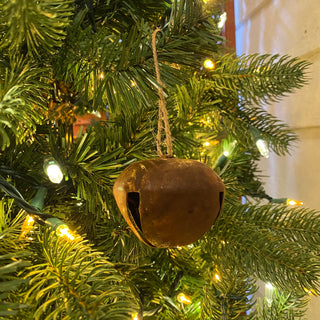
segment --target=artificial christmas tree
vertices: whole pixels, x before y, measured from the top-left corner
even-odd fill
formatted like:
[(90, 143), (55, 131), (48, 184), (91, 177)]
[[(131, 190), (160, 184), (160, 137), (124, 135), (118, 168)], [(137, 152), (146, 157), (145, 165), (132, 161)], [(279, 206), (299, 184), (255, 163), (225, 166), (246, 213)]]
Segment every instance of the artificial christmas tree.
[[(220, 2), (206, 3), (195, 0), (158, 1), (22, 0), (11, 1), (3, 0), (0, 5), (1, 16), (0, 103), (0, 167), (2, 194), (0, 210), (0, 318), (9, 319), (297, 319), (302, 317), (309, 292), (319, 294), (319, 268), (320, 220), (317, 213), (310, 209), (290, 207), (263, 191), (256, 162), (261, 156), (259, 150), (267, 157), (269, 149), (279, 155), (286, 154), (296, 137), (287, 126), (266, 112), (261, 105), (278, 99), (305, 84), (307, 63), (294, 58), (272, 55), (254, 55), (237, 57), (226, 50), (218, 23), (222, 7)], [(119, 212), (112, 193), (115, 180), (126, 167), (135, 161), (156, 158), (157, 128), (159, 94), (162, 90), (166, 104), (174, 158), (199, 160), (216, 171), (225, 185), (224, 207), (213, 227), (196, 242), (187, 246), (162, 249), (148, 247), (136, 238)], [(253, 296), (258, 278), (272, 283), (277, 289), (272, 299), (256, 307)], [(79, 118), (95, 114), (95, 121), (81, 130), (73, 128)], [(158, 75), (154, 63), (152, 34), (159, 25), (161, 30), (156, 37)], [(47, 173), (58, 173), (51, 182), (44, 171), (44, 162)], [(161, 147), (168, 147), (168, 140)]]

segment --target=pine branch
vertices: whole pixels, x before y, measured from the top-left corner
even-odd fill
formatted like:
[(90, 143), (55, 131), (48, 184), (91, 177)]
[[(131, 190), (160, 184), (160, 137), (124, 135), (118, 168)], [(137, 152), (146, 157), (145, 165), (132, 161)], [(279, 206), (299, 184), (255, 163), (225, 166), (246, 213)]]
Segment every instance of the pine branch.
[(219, 276), (219, 279), (216, 279), (214, 274), (212, 274), (212, 284), (204, 286), (204, 291), (205, 295), (201, 307), (201, 319), (214, 319), (218, 320), (223, 319), (252, 319), (252, 315), (246, 317), (246, 311), (250, 310), (254, 305), (254, 301), (252, 297), (256, 290), (255, 281), (248, 279), (247, 275), (237, 271), (232, 265), (227, 269), (221, 268), (218, 273), (215, 274)]
[[(94, 17), (99, 28), (107, 22), (111, 29), (118, 34), (126, 32), (129, 27), (144, 20), (153, 25), (161, 24), (165, 19), (167, 14), (167, 10), (169, 10), (171, 1), (167, 0), (142, 0), (138, 2), (131, 0), (124, 1), (96, 1), (93, 7)], [(80, 8), (84, 7), (87, 0), (78, 0), (77, 2), (82, 4)]]
[[(108, 103), (110, 110), (126, 110), (127, 112), (152, 105), (157, 99), (156, 89), (157, 85), (155, 78), (151, 46), (151, 35), (155, 26), (142, 20), (137, 21), (119, 35), (107, 22), (92, 35), (90, 28), (82, 29), (81, 22), (85, 15), (79, 13), (79, 18), (70, 26), (66, 43), (66, 47), (61, 50), (54, 63), (58, 72), (57, 77), (62, 79), (67, 83), (72, 83), (75, 90), (81, 94), (84, 101), (90, 101), (90, 109), (100, 109)], [(181, 34), (177, 34), (177, 30), (165, 30), (158, 38), (157, 48), (159, 59), (162, 79), (168, 88), (184, 82), (187, 74), (177, 65), (184, 65), (192, 68), (196, 65), (200, 68), (203, 60), (214, 51), (218, 50), (217, 42), (221, 39), (212, 32), (212, 26), (205, 23), (205, 19), (198, 10), (185, 12), (181, 3), (180, 16), (172, 19), (181, 19), (188, 22), (188, 28), (181, 30)], [(186, 10), (199, 1), (187, 1)], [(197, 12), (195, 19), (187, 16), (193, 12)], [(201, 39), (205, 36), (207, 40), (202, 43)]]
[[(244, 110), (246, 116), (242, 115), (243, 119), (244, 118), (250, 119), (250, 125), (251, 125), (258, 129), (263, 139), (267, 141), (269, 148), (273, 150), (278, 156), (287, 154), (285, 153), (290, 153), (290, 149), (298, 139), (297, 134), (292, 131), (287, 125), (278, 119), (261, 108), (252, 106), (243, 106), (241, 109), (241, 114)], [(251, 129), (247, 128), (247, 132)]]
[[(212, 236), (215, 240), (211, 244), (207, 242), (208, 250), (214, 250), (213, 247), (219, 248), (221, 259), (225, 263), (233, 263), (238, 266), (242, 266), (249, 274), (255, 274), (263, 280), (274, 284), (277, 288), (285, 290), (292, 290), (303, 293), (305, 289), (319, 291), (318, 249), (311, 246), (313, 241), (317, 241), (319, 237), (317, 225), (319, 222), (314, 212), (309, 209), (288, 209), (287, 207), (270, 205), (258, 206), (239, 205), (231, 207), (226, 206), (222, 215), (211, 231)], [(301, 227), (301, 214), (304, 222)]]
[(214, 81), (212, 87), (223, 95), (232, 95), (236, 98), (237, 97), (246, 104), (252, 102), (257, 104), (264, 103), (270, 103), (279, 99), (289, 93), (290, 93), (306, 84), (308, 80), (305, 74), (307, 68), (310, 64), (305, 61), (300, 61), (296, 58), (291, 58), (287, 56), (271, 55), (266, 54), (262, 55), (255, 54), (237, 57), (233, 55), (224, 55), (219, 61), (215, 70), (209, 73), (208, 77)]
[(30, 268), (24, 277), (30, 280), (30, 286), (24, 300), (34, 306), (33, 310), (35, 319), (41, 319), (45, 314), (47, 319), (63, 316), (66, 319), (82, 318), (87, 319), (127, 319), (129, 314), (133, 313), (136, 307), (130, 293), (122, 284), (123, 279), (114, 268), (112, 264), (102, 257), (100, 253), (94, 250), (85, 241), (69, 243), (62, 239), (58, 239), (55, 234), (46, 231), (38, 238), (37, 247), (33, 249), (37, 252), (34, 265)]
[(73, 1), (69, 0), (42, 1), (30, 0), (21, 0), (17, 1), (3, 1), (0, 8), (0, 13), (6, 24), (3, 26), (1, 43), (0, 47), (7, 49), (11, 52), (19, 52), (34, 57), (38, 57), (44, 51), (51, 54), (55, 52), (63, 43), (66, 34), (65, 30), (69, 23), (69, 19), (73, 14)]
[(306, 313), (306, 308), (310, 298), (302, 297), (294, 297), (292, 294), (279, 292), (277, 289), (274, 289), (273, 295), (269, 299), (265, 298), (263, 299), (262, 303), (257, 302), (257, 313), (254, 319), (260, 319), (269, 320), (277, 319), (281, 320), (292, 319), (303, 319)]
[(19, 57), (12, 56), (9, 63), (4, 60), (0, 61), (1, 78), (0, 83), (0, 129), (1, 135), (0, 144), (2, 151), (13, 142), (22, 143), (35, 131), (36, 125), (43, 121), (44, 112), (46, 108), (45, 101), (45, 96), (47, 88), (43, 74), (46, 70), (43, 68), (38, 68), (35, 64), (31, 64)]
[[(268, 142), (269, 148), (273, 150), (276, 154), (281, 155), (289, 152), (292, 145), (297, 139), (296, 134), (291, 131), (286, 124), (277, 119), (262, 108), (250, 105), (246, 106), (239, 102), (238, 98), (226, 97), (220, 96), (218, 91), (213, 90), (211, 80), (194, 77), (190, 79), (188, 84), (179, 86), (173, 91), (175, 107), (170, 113), (174, 121), (172, 124), (173, 128), (172, 132), (176, 137), (177, 144), (191, 131), (194, 137), (203, 137), (203, 141), (217, 140), (224, 136), (238, 141), (247, 152), (256, 149), (254, 140), (249, 128), (252, 126), (258, 129), (262, 137)], [(203, 126), (203, 120), (210, 118), (210, 125)], [(195, 143), (190, 147), (195, 148)]]
[[(226, 190), (226, 194), (225, 198), (227, 202), (237, 205), (242, 196), (247, 196), (256, 197), (260, 195), (263, 196), (264, 194), (261, 181), (261, 175), (260, 171), (257, 166), (256, 162), (255, 153), (249, 152), (252, 151), (238, 146), (236, 148), (231, 156), (227, 166), (220, 175), (224, 182)], [(220, 173), (219, 169), (216, 169), (218, 173)], [(219, 152), (222, 154), (223, 150)]]
[(8, 200), (2, 199), (0, 202), (0, 237), (1, 241), (0, 254), (0, 318), (13, 319), (19, 312), (19, 310), (23, 310), (29, 306), (21, 302), (19, 291), (23, 285), (27, 284), (28, 281), (18, 276), (19, 272), (29, 266), (30, 266), (30, 262), (26, 260), (30, 257), (30, 252), (24, 249), (21, 242), (16, 240), (22, 230), (20, 230), (22, 222), (23, 213), (19, 212), (15, 219), (10, 216), (13, 215), (12, 209), (13, 200)]

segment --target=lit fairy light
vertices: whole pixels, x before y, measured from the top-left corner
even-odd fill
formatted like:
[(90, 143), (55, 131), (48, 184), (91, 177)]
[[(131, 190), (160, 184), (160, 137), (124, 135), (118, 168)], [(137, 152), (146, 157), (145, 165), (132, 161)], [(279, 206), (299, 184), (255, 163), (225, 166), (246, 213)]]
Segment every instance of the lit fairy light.
[(222, 29), (224, 26), (226, 22), (227, 18), (227, 13), (225, 12), (222, 14), (221, 14), (218, 25), (217, 25), (219, 29)]
[(261, 155), (266, 158), (269, 158), (269, 150), (268, 145), (266, 141), (262, 139), (258, 139), (256, 142), (256, 145)]
[(225, 148), (223, 154), (225, 157), (229, 157), (232, 153), (234, 150), (237, 143), (237, 142), (235, 139), (234, 141), (228, 144)]
[(67, 225), (60, 225), (56, 230), (56, 234), (59, 236), (71, 241), (75, 240), (75, 236), (74, 235)]
[(250, 126), (250, 131), (252, 135), (256, 145), (261, 155), (266, 158), (269, 158), (269, 149), (268, 144), (263, 138), (260, 133), (260, 131), (256, 128), (252, 126)]
[(44, 161), (44, 170), (48, 177), (51, 182), (59, 184), (61, 182), (63, 178), (63, 174), (59, 165), (56, 160), (52, 157), (47, 157)]
[(98, 118), (101, 118), (102, 116), (100, 112), (101, 111), (93, 111), (91, 114)]
[(58, 183), (57, 184), (61, 182), (63, 178), (63, 174), (60, 168), (57, 164), (51, 164), (47, 167), (46, 172), (51, 182), (56, 183)]
[(220, 281), (221, 278), (220, 277), (218, 273), (217, 272), (214, 276), (217, 281)]
[(287, 205), (296, 206), (304, 205), (304, 202), (292, 199), (287, 199), (286, 202)]
[(265, 284), (266, 288), (270, 290), (273, 290), (274, 288), (274, 286), (269, 282)]
[(190, 298), (183, 293), (181, 293), (177, 296), (177, 300), (181, 303), (186, 304), (191, 304), (191, 302), (192, 302)]
[(319, 293), (313, 289), (310, 289), (304, 288), (304, 290), (307, 294), (308, 292), (308, 295), (317, 296), (319, 296)]
[(21, 239), (25, 238), (25, 237), (32, 229), (35, 222), (35, 220), (31, 215), (27, 215), (25, 219), (21, 228), (21, 232), (20, 237)]
[(215, 64), (214, 61), (213, 61), (210, 59), (206, 59), (203, 64), (203, 66), (207, 69), (213, 69), (215, 68)]
[(28, 226), (33, 225), (35, 221), (33, 217), (30, 215), (29, 214), (26, 218), (26, 222)]
[(274, 286), (269, 282), (268, 281), (265, 285), (265, 298), (268, 305), (270, 307), (272, 304), (274, 292)]

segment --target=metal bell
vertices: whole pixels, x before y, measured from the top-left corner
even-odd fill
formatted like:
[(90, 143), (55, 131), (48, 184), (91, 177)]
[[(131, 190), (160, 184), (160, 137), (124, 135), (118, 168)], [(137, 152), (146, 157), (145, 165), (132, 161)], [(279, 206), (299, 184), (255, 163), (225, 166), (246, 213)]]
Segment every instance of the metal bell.
[(216, 220), (222, 208), (225, 190), (224, 184), (216, 173), (210, 167), (196, 160), (169, 158), (158, 158), (149, 160), (140, 161), (132, 164), (121, 173), (114, 184), (113, 191), (119, 209), (128, 224), (136, 236), (143, 242), (149, 246), (163, 248), (188, 245), (199, 239), (209, 230)]

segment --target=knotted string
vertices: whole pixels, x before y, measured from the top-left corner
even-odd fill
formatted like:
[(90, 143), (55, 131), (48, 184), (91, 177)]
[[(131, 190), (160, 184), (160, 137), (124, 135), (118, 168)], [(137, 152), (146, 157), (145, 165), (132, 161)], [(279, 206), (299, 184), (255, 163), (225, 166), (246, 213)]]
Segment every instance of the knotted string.
[(162, 130), (164, 129), (165, 133), (165, 137), (167, 152), (166, 157), (172, 157), (172, 140), (171, 133), (169, 125), (168, 114), (166, 107), (166, 104), (163, 89), (165, 85), (161, 80), (158, 61), (156, 46), (156, 35), (161, 30), (158, 26), (155, 30), (152, 35), (152, 48), (157, 81), (158, 85), (158, 90), (159, 100), (158, 104), (159, 108), (158, 119), (158, 129), (156, 141), (157, 143), (157, 152), (160, 157), (164, 155), (163, 154), (161, 149), (162, 141)]

